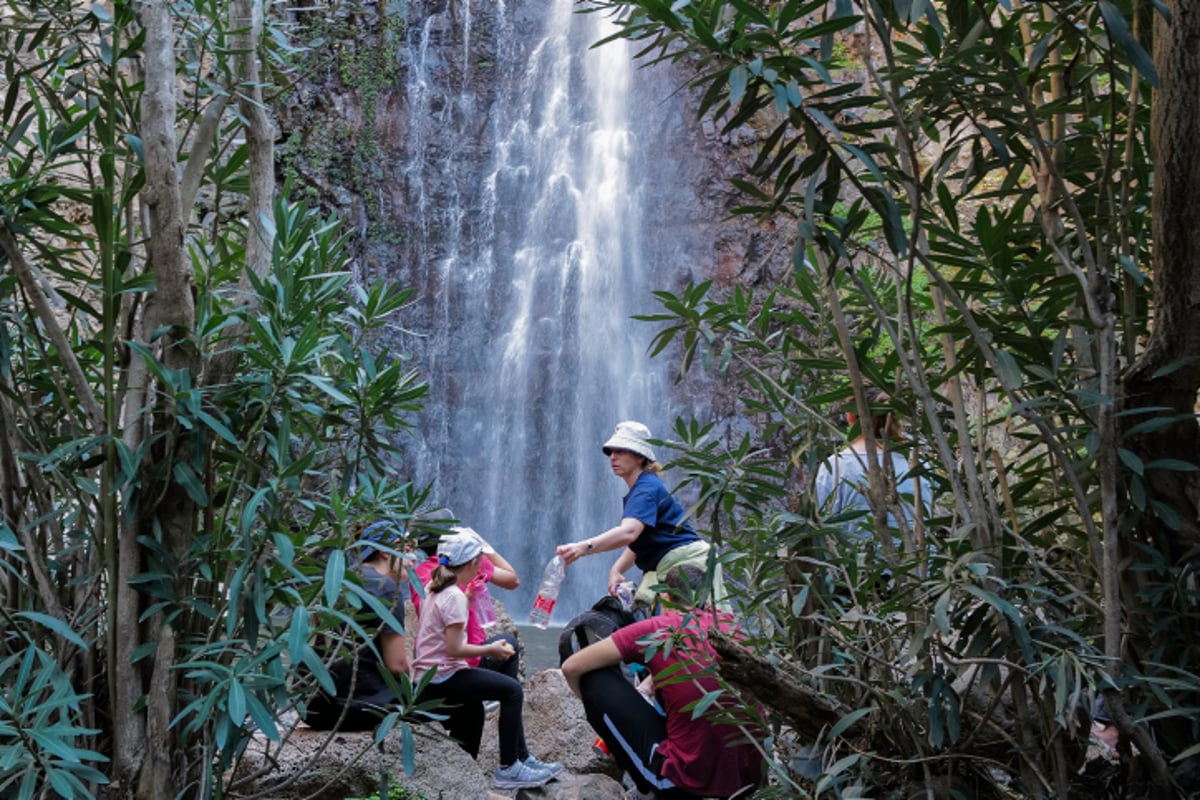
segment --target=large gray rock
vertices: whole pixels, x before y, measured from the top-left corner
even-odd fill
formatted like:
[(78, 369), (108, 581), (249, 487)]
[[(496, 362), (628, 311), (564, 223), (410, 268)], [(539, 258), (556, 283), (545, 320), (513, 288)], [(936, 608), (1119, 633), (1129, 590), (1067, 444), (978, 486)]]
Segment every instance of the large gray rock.
[(530, 789), (510, 790), (493, 790), (498, 796), (515, 800), (622, 800), (625, 796), (625, 789), (622, 784), (613, 778), (606, 775), (594, 774), (577, 775), (570, 773), (563, 773), (559, 777), (540, 787)]
[(369, 795), (378, 790), (381, 772), (388, 771), (397, 783), (426, 798), (489, 798), (491, 774), (434, 726), (425, 725), (413, 727), (414, 772), (405, 776), (401, 731), (393, 731), (378, 748), (373, 742), (373, 733), (334, 733), (315, 731), (299, 724), (281, 747), (260, 737), (255, 738), (236, 769), (233, 788), (240, 794), (253, 794), (264, 800), (291, 800), (296, 797), (317, 800), (338, 800)]
[(237, 794), (254, 794), (266, 800), (292, 800), (296, 798), (335, 800), (370, 795), (378, 790), (381, 771), (387, 771), (396, 783), (431, 800), (467, 800), (497, 798), (536, 800), (620, 800), (623, 796), (621, 771), (613, 759), (598, 754), (591, 748), (596, 736), (587, 722), (581, 702), (571, 693), (560, 670), (546, 669), (534, 674), (525, 687), (525, 730), (530, 752), (541, 760), (562, 762), (567, 770), (556, 779), (538, 789), (498, 790), (491, 788), (493, 773), (498, 763), (498, 713), (492, 712), (486, 721), (479, 759), (473, 759), (433, 724), (413, 726), (413, 774), (405, 775), (402, 732), (394, 730), (378, 748), (371, 732), (330, 734), (295, 724), (282, 747), (256, 736), (231, 777)]

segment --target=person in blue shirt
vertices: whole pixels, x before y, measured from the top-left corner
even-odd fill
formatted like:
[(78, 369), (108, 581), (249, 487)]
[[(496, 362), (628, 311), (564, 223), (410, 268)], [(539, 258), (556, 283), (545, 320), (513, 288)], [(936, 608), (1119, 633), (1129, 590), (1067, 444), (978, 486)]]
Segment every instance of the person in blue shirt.
[[(628, 570), (635, 566), (644, 573), (636, 597), (641, 604), (652, 605), (655, 597), (650, 587), (658, 584), (657, 574), (677, 565), (690, 564), (706, 570), (710, 547), (694, 530), (687, 519), (686, 511), (667, 489), (659, 474), (662, 469), (649, 442), (650, 431), (644, 424), (634, 421), (625, 421), (618, 424), (613, 435), (603, 444), (602, 451), (608, 456), (612, 473), (626, 482), (629, 492), (624, 496), (622, 517), (619, 524), (587, 540), (559, 545), (555, 551), (569, 565), (580, 558), (597, 553), (620, 550), (620, 555), (610, 570), (608, 581), (609, 594), (615, 595)], [(713, 583), (713, 596), (718, 601), (724, 600), (725, 592), (718, 564)]]
[(363, 731), (375, 728), (386, 713), (403, 701), (394, 689), (409, 671), (404, 622), (404, 596), (409, 592), (401, 558), (394, 555), (407, 539), (404, 530), (390, 521), (381, 521), (357, 530), (359, 562), (356, 571), (362, 588), (377, 599), (391, 615), (385, 620), (367, 604), (358, 613), (362, 628), (373, 636), (372, 644), (360, 643), (352, 654), (326, 653), (332, 659), (328, 667), (337, 692), (332, 696), (320, 689), (316, 690), (303, 707), (301, 716), (309, 727), (321, 730)]
[[(824, 518), (844, 518), (842, 526), (850, 543), (871, 541), (875, 538), (870, 495), (870, 449), (867, 438), (868, 426), (875, 446), (874, 459), (887, 483), (895, 487), (894, 503), (890, 503), (886, 525), (897, 548), (903, 544), (902, 529), (914, 533), (917, 520), (927, 517), (932, 500), (929, 481), (918, 477), (918, 470), (911, 467), (904, 453), (903, 428), (889, 406), (891, 399), (881, 388), (867, 387), (866, 398), (873, 410), (871, 418), (859, 427), (859, 434), (844, 448), (824, 461), (817, 470), (814, 483), (817, 504)], [(847, 413), (847, 422), (853, 428), (858, 419), (855, 413)], [(903, 527), (896, 513), (897, 509), (903, 517)]]

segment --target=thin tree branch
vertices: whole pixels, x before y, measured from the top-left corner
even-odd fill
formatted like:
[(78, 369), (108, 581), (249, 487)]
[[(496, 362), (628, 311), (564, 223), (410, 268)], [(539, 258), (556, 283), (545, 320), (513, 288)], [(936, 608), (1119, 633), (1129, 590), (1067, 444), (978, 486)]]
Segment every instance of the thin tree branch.
[(38, 283), (33, 267), (26, 261), (17, 241), (5, 223), (0, 225), (0, 244), (23, 288), (33, 304), (39, 321), (54, 347), (71, 384), (87, 416), (92, 431), (97, 434), (105, 431), (104, 412), (96, 397), (50, 304)]

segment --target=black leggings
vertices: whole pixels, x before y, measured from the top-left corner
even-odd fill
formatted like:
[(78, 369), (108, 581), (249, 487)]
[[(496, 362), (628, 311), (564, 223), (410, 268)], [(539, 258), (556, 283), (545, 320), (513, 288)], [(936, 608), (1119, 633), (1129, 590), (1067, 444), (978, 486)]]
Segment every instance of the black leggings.
[[(330, 730), (337, 726), (339, 730), (350, 732), (372, 730), (378, 726), (383, 717), (402, 701), (385, 685), (372, 691), (360, 685), (359, 690), (350, 701), (333, 698), (320, 691), (315, 692), (307, 704), (304, 716), (305, 723), (316, 730)], [(488, 657), (482, 659), (478, 667), (506, 675), (515, 680), (519, 680), (520, 650), (516, 638), (510, 634), (502, 633), (488, 638), (485, 643), (503, 640), (508, 642), (514, 649), (514, 656), (504, 660)], [(367, 683), (366, 679), (362, 679), (363, 684)]]
[(616, 666), (584, 673), (580, 678), (580, 693), (589, 724), (604, 740), (610, 752), (643, 793), (652, 791), (665, 800), (698, 800), (698, 796), (679, 788), (660, 774), (661, 760), (657, 753), (658, 744), (667, 736), (665, 718), (637, 690)]
[(352, 732), (372, 730), (378, 726), (383, 718), (399, 700), (389, 689), (366, 697), (357, 697), (347, 702), (331, 697), (318, 690), (308, 701), (303, 718), (308, 727), (318, 730), (333, 730), (336, 726), (339, 731)]
[(447, 704), (432, 713), (448, 715), (442, 723), (450, 735), (473, 757), (478, 757), (485, 715), (483, 703), (492, 699), (500, 702), (498, 733), (501, 766), (508, 766), (517, 760), (525, 760), (529, 755), (523, 731), (523, 690), (519, 681), (505, 674), (480, 667), (461, 669), (440, 683), (431, 683), (421, 695), (419, 702), (440, 698)]

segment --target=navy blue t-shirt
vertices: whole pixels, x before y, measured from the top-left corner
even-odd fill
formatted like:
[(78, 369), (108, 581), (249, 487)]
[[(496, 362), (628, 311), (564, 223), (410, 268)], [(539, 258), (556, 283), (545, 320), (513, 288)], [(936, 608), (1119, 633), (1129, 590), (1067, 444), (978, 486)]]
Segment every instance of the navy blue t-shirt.
[[(364, 565), (359, 567), (359, 575), (364, 589), (379, 600), (391, 613), (402, 626), (405, 618), (403, 593), (408, 589), (389, 575), (382, 574), (370, 567)], [(389, 690), (386, 680), (380, 672), (385, 669), (371, 647), (364, 645), (358, 649), (357, 658), (359, 664), (354, 689), (354, 697), (370, 697), (379, 692)], [(376, 649), (381, 649), (381, 635), (385, 633), (405, 634), (402, 627), (398, 629), (386, 622), (365, 603), (359, 615), (359, 621), (367, 631), (375, 631), (374, 642)], [(347, 669), (334, 674), (340, 698), (349, 695), (351, 672)]]
[(646, 527), (630, 546), (635, 555), (635, 563), (643, 572), (655, 570), (663, 555), (679, 546), (701, 540), (685, 519), (685, 509), (671, 494), (657, 473), (642, 472), (623, 500), (623, 518), (635, 518)]
[[(328, 666), (335, 688), (335, 696), (329, 696), (322, 688), (310, 696), (302, 708), (303, 718), (308, 725), (319, 730), (329, 730), (339, 723), (345, 731), (369, 730), (377, 726), (384, 710), (400, 700), (383, 677), (386, 667), (368, 644), (359, 645), (352, 658), (337, 658)], [(376, 649), (381, 649), (381, 636), (385, 633), (404, 634), (404, 594), (408, 592), (407, 581), (398, 581), (367, 566), (360, 564), (359, 573), (364, 590), (377, 599), (394, 616), (394, 622), (387, 622), (366, 603), (355, 615), (364, 630), (372, 633)], [(339, 634), (356, 639), (347, 625)], [(323, 659), (333, 655), (323, 649), (319, 653)]]

